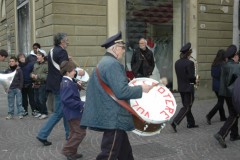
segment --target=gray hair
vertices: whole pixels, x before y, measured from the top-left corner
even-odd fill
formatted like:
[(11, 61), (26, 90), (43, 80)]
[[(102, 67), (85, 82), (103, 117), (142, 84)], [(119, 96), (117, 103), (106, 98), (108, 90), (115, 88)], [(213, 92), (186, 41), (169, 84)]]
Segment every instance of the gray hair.
[(53, 42), (54, 40), (54, 45), (57, 46), (61, 44), (61, 40), (63, 40), (67, 35), (67, 33), (57, 33), (54, 37)]
[(107, 52), (114, 54), (113, 52), (113, 48), (117, 45), (115, 44), (113, 45), (108, 48), (107, 47)]
[(144, 40), (145, 44), (147, 44), (147, 40), (144, 38), (140, 38), (140, 40), (138, 41)]

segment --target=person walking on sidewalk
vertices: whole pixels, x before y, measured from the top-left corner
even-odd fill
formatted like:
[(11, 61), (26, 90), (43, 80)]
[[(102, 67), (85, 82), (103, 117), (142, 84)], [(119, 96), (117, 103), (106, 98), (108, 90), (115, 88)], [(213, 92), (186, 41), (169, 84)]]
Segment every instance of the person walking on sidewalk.
[[(46, 83), (46, 87), (47, 91), (49, 91), (53, 93), (54, 97), (54, 112), (48, 120), (42, 127), (38, 133), (37, 137), (36, 138), (45, 146), (51, 145), (52, 143), (47, 140), (47, 139), (51, 132), (54, 126), (63, 118), (63, 120), (65, 131), (65, 136), (67, 140), (69, 136), (69, 127), (67, 123), (66, 119), (63, 115), (63, 112), (61, 104), (60, 95), (60, 85), (62, 78), (62, 76), (60, 72), (60, 64), (64, 61), (69, 61), (68, 53), (67, 53), (66, 49), (69, 43), (68, 38), (66, 33), (57, 33), (54, 37), (54, 47), (50, 52), (48, 55), (48, 74)], [(86, 73), (82, 70), (77, 73), (77, 74), (81, 76), (82, 76)]]
[(180, 123), (186, 115), (187, 121), (187, 128), (195, 128), (199, 127), (199, 126), (195, 124), (195, 120), (191, 111), (192, 106), (194, 101), (194, 84), (198, 83), (198, 80), (196, 79), (195, 72), (194, 62), (190, 60), (189, 60), (191, 56), (192, 51), (191, 47), (191, 43), (188, 43), (182, 47), (180, 51), (181, 52), (180, 57), (180, 59), (176, 61), (175, 65), (175, 69), (177, 77), (178, 86), (178, 90), (180, 93), (182, 101), (183, 106), (178, 113), (171, 124), (172, 127), (175, 132), (177, 132), (176, 126), (180, 124)]
[(63, 117), (64, 129), (65, 127), (65, 133), (66, 139), (68, 138), (69, 134), (69, 128), (66, 120), (63, 116), (62, 108), (60, 98), (60, 85), (62, 78), (62, 76), (59, 69), (60, 64), (64, 61), (68, 61), (68, 55), (66, 49), (68, 45), (68, 38), (66, 33), (59, 33), (54, 36), (54, 48), (50, 52), (48, 55), (48, 74), (46, 84), (46, 89), (54, 94), (55, 101), (54, 102), (54, 106), (55, 110), (51, 116), (48, 120), (42, 127), (39, 131), (37, 137), (38, 140), (45, 146), (51, 145), (52, 143), (47, 140), (47, 139), (53, 128)]
[(115, 95), (117, 99), (126, 100), (127, 103), (131, 99), (141, 98), (143, 92), (148, 92), (153, 86), (148, 85), (144, 84), (141, 86), (134, 86), (132, 87), (128, 85), (128, 79), (125, 72), (124, 66), (119, 62), (122, 58), (125, 51), (125, 46), (123, 41), (121, 38), (121, 32), (120, 32), (107, 39), (105, 43), (100, 46), (105, 47), (107, 51), (94, 70), (89, 80), (87, 89), (86, 94), (86, 99), (85, 106), (81, 122), (81, 127), (88, 127), (91, 129), (98, 131), (104, 131), (101, 144), (101, 151), (97, 156), (96, 160), (132, 160), (134, 159), (131, 146), (129, 141), (128, 136), (126, 131), (130, 131), (134, 129), (133, 118), (130, 112), (122, 106), (115, 101), (105, 90), (100, 82), (101, 81), (107, 85), (112, 91)]
[(63, 109), (64, 116), (65, 116), (68, 122), (68, 124), (70, 128), (70, 133), (68, 141), (64, 144), (62, 151), (62, 154), (66, 156), (68, 160), (74, 160), (82, 157), (84, 155), (76, 153), (80, 144), (86, 135), (86, 129), (80, 127), (80, 122), (81, 118), (84, 108), (84, 103), (80, 98), (79, 85), (81, 85), (81, 81), (76, 82), (78, 83), (73, 82), (73, 79), (76, 73), (75, 69), (76, 67), (72, 61), (63, 61), (61, 65), (61, 73), (63, 76), (62, 81), (60, 87), (60, 94), (61, 102)]
[(240, 140), (240, 136), (238, 130), (238, 114), (234, 107), (234, 105), (232, 99), (232, 95), (235, 81), (240, 74), (239, 56), (238, 53), (237, 48), (235, 45), (231, 45), (227, 48), (226, 52), (226, 56), (228, 60), (222, 67), (220, 82), (220, 84), (219, 95), (224, 96), (226, 102), (228, 107), (229, 115), (229, 116), (222, 127), (220, 129), (214, 136), (221, 146), (221, 147), (226, 148), (227, 146), (225, 140), (225, 139), (230, 131), (231, 131), (230, 136), (230, 140), (233, 141)]
[(219, 111), (220, 119), (220, 121), (226, 121), (226, 118), (224, 108), (224, 97), (220, 95), (219, 94), (220, 81), (221, 69), (222, 65), (226, 62), (225, 54), (226, 54), (224, 50), (222, 49), (220, 49), (217, 54), (213, 62), (211, 67), (212, 85), (212, 89), (215, 93), (217, 97), (217, 103), (210, 111), (206, 116), (207, 122), (210, 126), (211, 124), (211, 118), (215, 115), (217, 111)]

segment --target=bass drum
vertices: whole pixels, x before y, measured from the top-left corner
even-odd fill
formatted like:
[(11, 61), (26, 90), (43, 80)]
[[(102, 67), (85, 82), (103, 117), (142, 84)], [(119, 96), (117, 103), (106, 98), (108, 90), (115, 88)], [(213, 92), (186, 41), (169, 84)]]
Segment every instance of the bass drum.
[(153, 85), (157, 85), (151, 89), (148, 93), (143, 93), (142, 98), (138, 99), (132, 99), (130, 100), (130, 104), (131, 106), (138, 115), (138, 116), (142, 118), (145, 122), (143, 122), (138, 118), (134, 116), (134, 121), (135, 129), (133, 132), (141, 136), (151, 136), (157, 134), (159, 134), (161, 130), (165, 127), (165, 123), (171, 119), (175, 113), (177, 105), (175, 99), (173, 95), (168, 88), (161, 84), (157, 81), (153, 79), (149, 78), (136, 78), (129, 82), (129, 86), (136, 86), (144, 84)]

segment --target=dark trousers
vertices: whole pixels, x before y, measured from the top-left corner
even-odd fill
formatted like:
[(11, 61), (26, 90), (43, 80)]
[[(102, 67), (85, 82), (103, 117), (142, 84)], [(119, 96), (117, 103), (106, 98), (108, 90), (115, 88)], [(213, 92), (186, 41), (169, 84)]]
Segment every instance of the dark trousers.
[(232, 102), (232, 97), (225, 97), (226, 102), (228, 107), (229, 112), (229, 116), (222, 127), (221, 128), (219, 132), (218, 132), (224, 139), (228, 134), (231, 129), (230, 137), (234, 138), (238, 136), (239, 135), (238, 130), (238, 114), (235, 110)]
[(62, 150), (62, 153), (67, 156), (68, 155), (73, 155), (77, 154), (77, 151), (80, 144), (86, 135), (86, 129), (80, 128), (80, 120), (76, 119), (72, 119), (74, 120), (69, 120), (68, 122), (70, 130), (69, 138), (65, 145), (64, 146)]
[(132, 149), (126, 131), (120, 130), (105, 130), (103, 136), (101, 146), (101, 153), (97, 156), (96, 160), (134, 160), (133, 154), (132, 153)]
[(37, 107), (38, 109), (39, 107), (39, 112), (42, 114), (48, 114), (46, 103), (47, 99), (46, 85), (44, 84), (42, 85), (40, 85), (39, 88), (35, 88), (34, 91), (34, 97)]
[(28, 105), (29, 103), (32, 111), (32, 113), (35, 109), (36, 111), (36, 104), (34, 98), (34, 89), (32, 88), (32, 84), (28, 84), (27, 86), (26, 83), (23, 89), (22, 87), (22, 104), (25, 111), (28, 112)]
[(183, 106), (180, 110), (176, 116), (173, 121), (175, 124), (179, 125), (181, 121), (182, 121), (185, 116), (186, 116), (188, 125), (195, 125), (195, 121), (191, 111), (192, 105), (194, 101), (194, 92), (180, 92), (181, 97)]
[(224, 104), (224, 97), (219, 95), (218, 92), (215, 91), (215, 93), (217, 97), (218, 101), (217, 99), (217, 104), (213, 107), (207, 115), (208, 118), (210, 119), (215, 115), (217, 111), (219, 111), (220, 119), (220, 120), (224, 120), (226, 119), (224, 107), (223, 108)]

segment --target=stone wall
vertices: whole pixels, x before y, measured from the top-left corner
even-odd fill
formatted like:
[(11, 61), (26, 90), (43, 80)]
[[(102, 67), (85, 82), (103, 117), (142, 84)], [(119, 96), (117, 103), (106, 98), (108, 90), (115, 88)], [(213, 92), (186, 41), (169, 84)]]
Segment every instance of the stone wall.
[(47, 52), (52, 48), (53, 40), (53, 35), (59, 32), (64, 32), (68, 34), (69, 41), (70, 45), (67, 50), (70, 55), (74, 57), (74, 61), (78, 63), (82, 67), (86, 67), (87, 72), (91, 73), (92, 70), (96, 65), (98, 61), (104, 53), (104, 50), (100, 46), (106, 38), (107, 34), (107, 0), (67, 0), (69, 1), (61, 0), (47, 0), (43, 1), (36, 1), (36, 41), (40, 43)]
[(198, 34), (197, 38), (198, 44), (197, 58), (198, 62), (198, 72), (200, 76), (200, 86), (198, 92), (198, 98), (207, 98), (215, 96), (212, 91), (211, 65), (215, 57), (218, 50), (221, 49), (226, 49), (232, 42), (233, 20), (233, 1), (221, 0), (223, 1), (217, 0), (198, 0)]
[[(8, 51), (8, 53), (13, 54), (15, 54), (15, 20), (14, 3), (15, 5), (14, 0), (7, 0), (5, 6), (6, 4), (6, 16), (0, 20), (0, 49), (4, 49)], [(0, 69), (7, 69), (5, 68), (9, 65), (8, 64), (6, 59), (5, 62), (1, 62), (0, 65)], [(1, 1), (0, 3), (2, 3)]]

